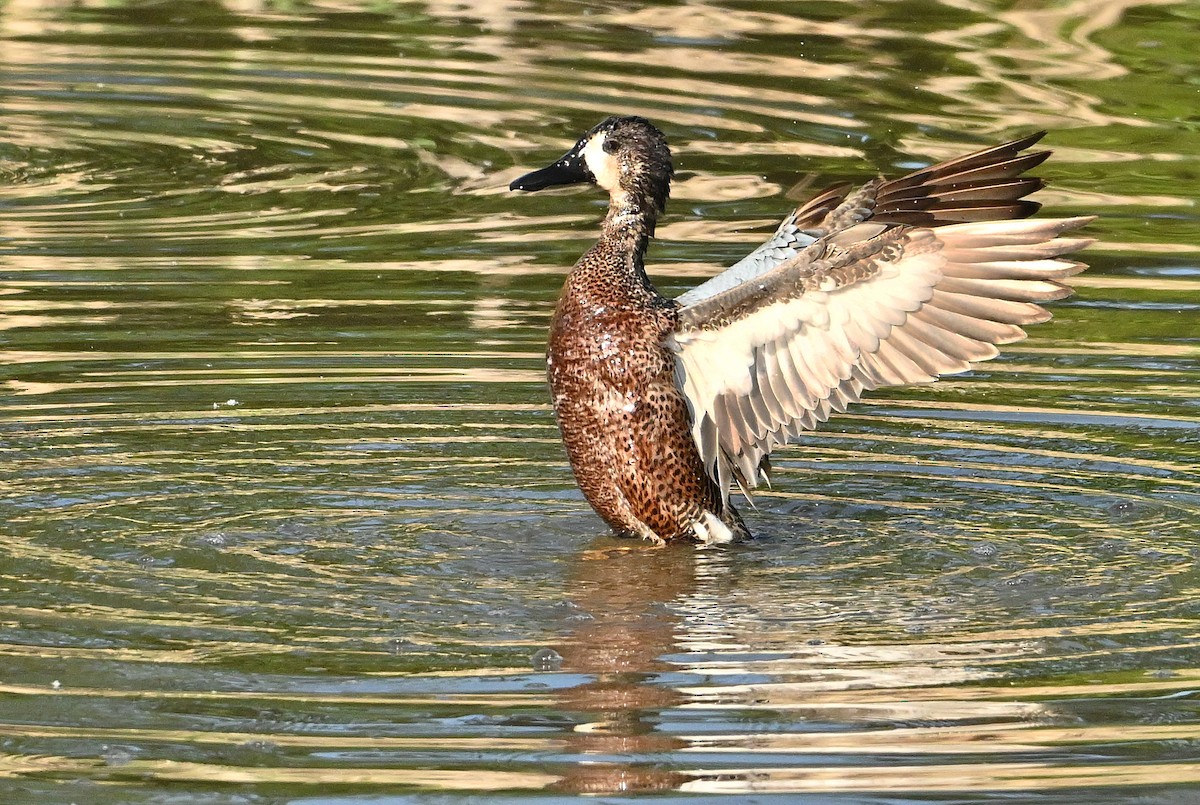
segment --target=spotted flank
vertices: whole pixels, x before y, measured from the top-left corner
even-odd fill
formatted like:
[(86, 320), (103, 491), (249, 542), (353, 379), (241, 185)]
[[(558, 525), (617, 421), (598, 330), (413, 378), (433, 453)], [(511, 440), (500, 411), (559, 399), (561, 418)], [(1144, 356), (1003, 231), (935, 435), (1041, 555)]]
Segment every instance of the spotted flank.
[(930, 382), (996, 356), (999, 346), (1025, 337), (1024, 327), (1050, 318), (1041, 304), (1070, 295), (1066, 280), (1086, 267), (1066, 257), (1091, 241), (1069, 235), (1092, 218), (1033, 219), (1039, 204), (1024, 198), (1044, 185), (1022, 173), (1046, 160), (1049, 151), (1028, 151), (1041, 133), (917, 171), (896, 180), (874, 180), (852, 192), (843, 186), (826, 191), (788, 216), (769, 240), (731, 268), (672, 301), (658, 293), (644, 271), (644, 252), (668, 197), (673, 172), (669, 149), (661, 132), (640, 117), (612, 117), (590, 130), (558, 162), (513, 181), (511, 189), (532, 190), (578, 182), (599, 184), (611, 198), (599, 239), (569, 273), (551, 325), (548, 371), (557, 419), (576, 479), (590, 504), (617, 534), (664, 542), (678, 539), (721, 545), (750, 535), (729, 496), (735, 483), (747, 496), (764, 478), (770, 452), (880, 387)]

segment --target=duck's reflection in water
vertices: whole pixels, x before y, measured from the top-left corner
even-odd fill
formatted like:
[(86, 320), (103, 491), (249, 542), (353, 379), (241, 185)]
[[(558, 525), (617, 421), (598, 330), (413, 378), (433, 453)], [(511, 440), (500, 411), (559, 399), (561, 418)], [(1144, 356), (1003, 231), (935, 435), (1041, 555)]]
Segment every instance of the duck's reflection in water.
[(574, 600), (582, 612), (573, 636), (561, 649), (564, 670), (586, 675), (592, 680), (562, 692), (561, 708), (578, 715), (578, 723), (569, 737), (567, 751), (579, 758), (554, 788), (577, 793), (600, 793), (676, 789), (691, 778), (663, 766), (664, 757), (688, 745), (686, 740), (657, 730), (663, 712), (682, 704), (688, 697), (660, 679), (662, 674), (680, 671), (663, 657), (678, 651), (677, 639), (682, 626), (678, 605), (695, 594), (698, 578), (714, 564), (703, 560), (707, 551), (686, 546), (659, 548), (641, 544), (626, 546), (609, 538), (580, 557), (575, 573), (576, 593)]
[[(1032, 655), (1038, 647), (1021, 632), (1006, 639), (912, 639), (902, 630), (917, 604), (899, 594), (893, 606), (861, 610), (848, 601), (845, 619), (894, 621), (897, 637), (870, 631), (855, 639), (842, 630), (843, 642), (826, 642), (803, 613), (816, 611), (823, 594), (772, 602), (753, 595), (753, 563), (740, 548), (653, 547), (604, 539), (579, 558), (573, 573), (576, 626), (559, 648), (565, 670), (584, 681), (558, 693), (557, 707), (575, 723), (564, 740), (561, 775), (550, 787), (563, 792), (601, 794), (679, 790), (693, 794), (790, 793), (836, 790), (959, 790), (981, 779), (1001, 791), (1036, 784), (1042, 771), (1027, 777), (1022, 752), (1054, 753), (1055, 737), (1042, 746), (1037, 733), (1062, 719), (1053, 706), (1013, 698), (1008, 688), (980, 685), (1003, 677), (999, 668)], [(1069, 757), (1059, 769), (1044, 771), (1073, 783), (1079, 776)]]

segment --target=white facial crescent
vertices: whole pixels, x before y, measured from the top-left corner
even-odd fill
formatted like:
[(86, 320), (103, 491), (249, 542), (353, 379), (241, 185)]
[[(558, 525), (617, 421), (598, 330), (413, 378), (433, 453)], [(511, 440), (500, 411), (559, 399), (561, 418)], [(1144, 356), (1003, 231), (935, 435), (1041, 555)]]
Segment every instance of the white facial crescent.
[(611, 192), (618, 186), (620, 172), (618, 162), (615, 156), (604, 151), (603, 144), (607, 133), (602, 131), (592, 137), (583, 149), (582, 154), (586, 165), (600, 187)]

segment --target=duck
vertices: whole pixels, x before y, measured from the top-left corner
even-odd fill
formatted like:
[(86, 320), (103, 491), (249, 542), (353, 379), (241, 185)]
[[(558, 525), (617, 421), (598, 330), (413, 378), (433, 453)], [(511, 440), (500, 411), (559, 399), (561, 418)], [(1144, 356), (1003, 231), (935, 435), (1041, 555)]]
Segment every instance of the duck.
[(771, 237), (740, 261), (675, 298), (664, 297), (651, 282), (643, 262), (658, 219), (664, 214), (675, 169), (664, 132), (641, 116), (611, 116), (588, 130), (559, 160), (512, 180), (509, 190), (532, 192), (573, 184), (595, 185), (610, 197), (598, 238), (568, 272), (552, 318), (546, 360), (554, 414), (577, 485), (592, 508), (616, 535), (662, 544), (682, 541), (717, 546), (751, 536), (731, 497), (734, 487), (748, 499), (760, 483), (769, 482), (771, 453), (878, 388), (931, 382), (997, 356), (999, 346), (1025, 338), (1024, 327), (1051, 318), (1043, 304), (1072, 294), (1065, 280), (1087, 267), (1067, 256), (1093, 241), (1071, 234), (1095, 217), (1032, 218), (1041, 205), (1025, 197), (1045, 186), (1042, 180), (1024, 175), (1051, 155), (1049, 150), (1028, 150), (1045, 135), (1043, 131), (889, 179), (829, 188), (789, 213)]

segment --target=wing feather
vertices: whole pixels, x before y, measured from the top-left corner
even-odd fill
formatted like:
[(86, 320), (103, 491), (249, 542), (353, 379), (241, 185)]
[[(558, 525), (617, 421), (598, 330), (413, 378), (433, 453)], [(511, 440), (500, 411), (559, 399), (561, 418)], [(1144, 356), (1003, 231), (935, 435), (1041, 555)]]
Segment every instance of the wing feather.
[(781, 407), (785, 415), (776, 421), (783, 423), (799, 418), (806, 409), (805, 385), (792, 361), (789, 340), (785, 336), (772, 340), (772, 349), (765, 353), (763, 371), (770, 373), (773, 379), (773, 384), (778, 386), (781, 392), (779, 396)]
[[(929, 229), (899, 226), (844, 249), (826, 249), (818, 259), (802, 254), (755, 278), (752, 290), (735, 287), (680, 310), (680, 326), (672, 338), (682, 387), (694, 411), (694, 437), (712, 477), (732, 479), (747, 489), (759, 483), (759, 465), (774, 448), (858, 401), (865, 391), (882, 386), (929, 382), (998, 355), (997, 346), (1025, 337), (1020, 326), (1044, 320), (1049, 314), (1036, 303), (1065, 297), (1071, 290), (1058, 281), (1080, 271), (1080, 264), (1042, 255), (1063, 253), (1063, 244), (1046, 245), (1061, 233), (1084, 225), (1088, 218), (1009, 222), (972, 222)], [(991, 251), (999, 242), (1008, 250), (1005, 261), (979, 259), (978, 250)], [(1082, 239), (1062, 238), (1077, 248)]]
[(967, 369), (998, 354), (997, 346), (1024, 338), (1023, 326), (1047, 320), (1049, 313), (1037, 303), (1063, 298), (1072, 292), (1063, 282), (1086, 267), (1064, 256), (1089, 244), (1088, 239), (1063, 235), (1086, 224), (1091, 218), (1028, 219), (1040, 206), (1023, 198), (1044, 186), (1040, 179), (1020, 175), (1048, 158), (1049, 151), (1022, 152), (1042, 138), (1043, 132), (926, 168), (892, 181), (875, 180), (850, 193), (844, 186), (827, 190), (792, 213), (768, 241), (727, 271), (678, 298), (679, 325), (667, 345), (676, 352), (676, 378), (693, 415), (693, 436), (707, 469), (726, 494), (734, 482), (746, 491), (763, 477), (770, 452), (881, 386), (926, 382)]
[(926, 306), (913, 314), (909, 321), (919, 327), (925, 325), (941, 333), (954, 334), (960, 337), (993, 344), (1007, 344), (1021, 339), (1025, 332), (1015, 324), (995, 321), (963, 315), (937, 307), (937, 291)]
[(1049, 313), (1042, 308), (1034, 304), (976, 297), (952, 293), (935, 288), (933, 295), (928, 305), (970, 318), (1021, 325), (1040, 323), (1049, 319)]
[(1014, 301), (1053, 301), (1071, 294), (1070, 288), (1050, 281), (991, 279), (973, 279), (956, 276), (945, 276), (938, 286), (941, 290), (962, 295)]
[(978, 339), (962, 333), (931, 325), (927, 319), (918, 313), (909, 318), (901, 332), (921, 342), (927, 349), (937, 352), (947, 363), (934, 369), (934, 373), (943, 374), (952, 371), (967, 371), (969, 362), (986, 360), (996, 355), (994, 342), (989, 339)]
[(776, 350), (777, 339), (772, 339), (764, 344), (761, 348), (762, 355), (760, 359), (755, 361), (755, 369), (757, 373), (757, 380), (763, 404), (767, 408), (768, 416), (767, 421), (781, 422), (791, 417), (787, 407), (783, 401), (788, 398), (786, 391), (776, 389), (776, 384), (782, 384), (782, 378), (773, 378), (768, 368), (777, 361)]

